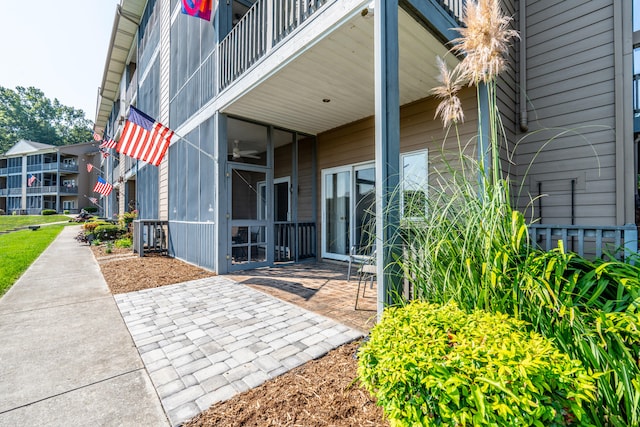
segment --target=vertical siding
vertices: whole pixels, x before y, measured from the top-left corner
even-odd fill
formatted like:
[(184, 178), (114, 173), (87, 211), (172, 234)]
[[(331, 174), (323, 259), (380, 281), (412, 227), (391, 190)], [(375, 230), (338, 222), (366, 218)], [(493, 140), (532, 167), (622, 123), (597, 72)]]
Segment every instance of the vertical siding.
[[(577, 1), (529, 0), (527, 4), (527, 84), (529, 132), (517, 148), (518, 176), (524, 182), (523, 194), (538, 195), (538, 183), (542, 184), (542, 194), (549, 194), (537, 203), (533, 217), (539, 217), (538, 203), (542, 202), (542, 223), (569, 224), (571, 220), (571, 181), (575, 186), (575, 224), (614, 225), (616, 216), (615, 195), (615, 140), (613, 0)], [(524, 207), (528, 199), (522, 198), (519, 204)]]
[[(169, 89), (170, 67), (170, 23), (171, 9), (170, 0), (160, 0), (160, 53), (160, 111), (159, 120), (163, 123), (169, 124)], [(159, 219), (168, 220), (168, 154), (159, 166)]]

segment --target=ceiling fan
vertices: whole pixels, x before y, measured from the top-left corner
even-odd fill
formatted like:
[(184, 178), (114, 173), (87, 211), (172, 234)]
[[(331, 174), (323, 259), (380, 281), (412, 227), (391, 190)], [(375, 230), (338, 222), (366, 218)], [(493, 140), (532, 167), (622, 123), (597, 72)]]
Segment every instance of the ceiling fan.
[(259, 152), (256, 150), (240, 150), (239, 145), (240, 141), (236, 139), (233, 143), (233, 148), (232, 155), (233, 159), (246, 158), (258, 159), (261, 158), (257, 155), (255, 155)]

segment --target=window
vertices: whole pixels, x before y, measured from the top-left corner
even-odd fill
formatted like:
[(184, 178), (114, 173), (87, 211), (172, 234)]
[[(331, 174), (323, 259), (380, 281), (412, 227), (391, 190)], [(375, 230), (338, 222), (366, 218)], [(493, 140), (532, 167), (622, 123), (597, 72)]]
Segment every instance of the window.
[(402, 172), (401, 175), (401, 206), (402, 210), (401, 214), (402, 218), (409, 219), (419, 219), (424, 217), (427, 212), (428, 167), (428, 150), (422, 150), (401, 155)]

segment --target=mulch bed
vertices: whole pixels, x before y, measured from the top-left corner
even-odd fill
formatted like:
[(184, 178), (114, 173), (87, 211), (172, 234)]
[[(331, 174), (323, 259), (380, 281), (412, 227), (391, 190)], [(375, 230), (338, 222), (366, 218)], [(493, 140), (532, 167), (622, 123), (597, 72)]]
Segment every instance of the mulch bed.
[(353, 357), (360, 342), (354, 342), (335, 349), (322, 358), (311, 361), (253, 389), (247, 391), (227, 401), (215, 405), (183, 426), (188, 427), (210, 427), (214, 426), (237, 427), (266, 426), (299, 427), (331, 426), (340, 427), (365, 426), (386, 426), (390, 425), (383, 419), (382, 409), (376, 405), (367, 392), (354, 380), (358, 361)]

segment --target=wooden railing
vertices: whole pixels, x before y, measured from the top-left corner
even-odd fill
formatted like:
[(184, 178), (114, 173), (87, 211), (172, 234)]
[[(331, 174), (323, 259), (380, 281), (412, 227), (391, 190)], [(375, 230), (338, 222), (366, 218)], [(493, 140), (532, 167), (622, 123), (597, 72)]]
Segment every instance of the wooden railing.
[(306, 258), (311, 258), (316, 256), (316, 230), (314, 222), (295, 223), (291, 222), (276, 222), (274, 225), (274, 262), (293, 261)]
[(439, 0), (440, 5), (446, 10), (448, 11), (451, 16), (459, 22), (462, 18), (465, 4), (467, 0)]
[(530, 241), (537, 247), (548, 251), (558, 246), (558, 241), (562, 240), (565, 250), (577, 253), (581, 256), (601, 258), (607, 256), (623, 259), (630, 255), (638, 253), (638, 229), (636, 225), (630, 224), (623, 226), (598, 226), (564, 225), (533, 224), (529, 226)]
[[(223, 90), (284, 39), (303, 23), (320, 10), (330, 0), (257, 0), (219, 45), (219, 90)], [(441, 7), (456, 20), (460, 21), (466, 0), (437, 0)]]
[(278, 43), (317, 11), (328, 0), (257, 0), (219, 45), (219, 79), (219, 86), (221, 91), (248, 69)]
[(141, 258), (146, 253), (155, 253), (168, 254), (167, 246), (168, 226), (168, 221), (158, 220), (135, 220), (133, 223), (133, 251), (138, 253)]

